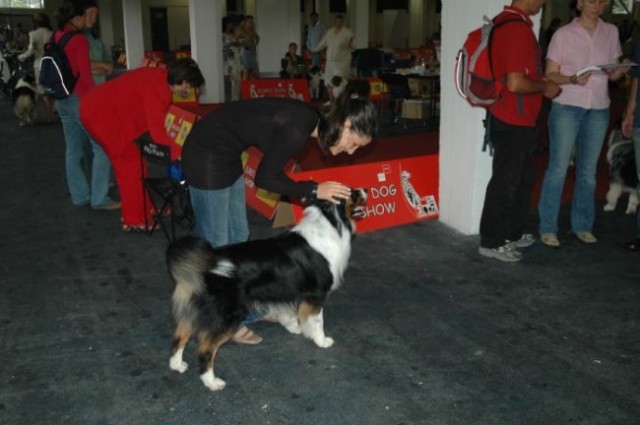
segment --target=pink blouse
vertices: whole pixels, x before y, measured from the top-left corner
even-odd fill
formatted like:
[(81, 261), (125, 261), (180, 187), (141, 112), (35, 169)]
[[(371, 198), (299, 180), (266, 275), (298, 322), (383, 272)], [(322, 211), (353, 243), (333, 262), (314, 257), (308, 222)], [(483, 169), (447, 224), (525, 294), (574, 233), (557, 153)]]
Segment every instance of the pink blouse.
[[(592, 65), (599, 65), (617, 62), (622, 54), (617, 27), (599, 19), (593, 36), (589, 35), (585, 28), (575, 18), (572, 22), (560, 28), (553, 34), (546, 57), (560, 65), (560, 73), (569, 76), (573, 75), (582, 68)], [(552, 101), (566, 105), (570, 105), (588, 109), (605, 109), (609, 107), (610, 101), (608, 93), (608, 75), (603, 72), (593, 72), (585, 86), (567, 84), (562, 86), (562, 93)]]

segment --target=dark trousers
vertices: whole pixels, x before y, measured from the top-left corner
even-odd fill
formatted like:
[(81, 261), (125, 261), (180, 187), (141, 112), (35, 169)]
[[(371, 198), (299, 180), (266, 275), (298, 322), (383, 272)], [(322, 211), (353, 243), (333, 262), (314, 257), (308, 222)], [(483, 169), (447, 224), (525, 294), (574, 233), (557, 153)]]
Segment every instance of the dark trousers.
[(492, 176), (487, 187), (480, 225), (481, 246), (488, 248), (496, 248), (521, 237), (530, 209), (530, 199), (534, 176), (533, 159), (532, 155), (535, 148), (535, 127), (514, 126), (499, 120), (489, 114), (490, 123), (489, 127), (490, 137), (494, 147), (494, 151), (492, 167)]

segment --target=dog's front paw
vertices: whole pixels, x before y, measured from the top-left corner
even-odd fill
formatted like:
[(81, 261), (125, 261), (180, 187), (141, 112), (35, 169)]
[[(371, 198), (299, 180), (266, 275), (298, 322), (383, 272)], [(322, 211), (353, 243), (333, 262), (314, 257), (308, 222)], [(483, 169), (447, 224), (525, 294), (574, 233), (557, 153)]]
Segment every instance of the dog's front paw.
[(214, 377), (213, 374), (207, 373), (201, 375), (201, 379), (206, 387), (213, 391), (217, 391), (221, 390), (226, 386), (226, 382), (219, 378)]
[(608, 212), (616, 210), (615, 209), (615, 204), (606, 204), (603, 209)]
[(170, 369), (171, 369), (180, 373), (184, 373), (188, 368), (188, 364), (182, 360), (178, 359), (171, 358), (170, 361)]
[(317, 346), (323, 348), (327, 348), (331, 347), (334, 343), (334, 342), (333, 338), (329, 337), (322, 337), (320, 338), (315, 338), (314, 341)]
[(637, 211), (637, 207), (633, 207), (629, 206), (626, 211), (626, 214), (629, 215), (635, 215)]

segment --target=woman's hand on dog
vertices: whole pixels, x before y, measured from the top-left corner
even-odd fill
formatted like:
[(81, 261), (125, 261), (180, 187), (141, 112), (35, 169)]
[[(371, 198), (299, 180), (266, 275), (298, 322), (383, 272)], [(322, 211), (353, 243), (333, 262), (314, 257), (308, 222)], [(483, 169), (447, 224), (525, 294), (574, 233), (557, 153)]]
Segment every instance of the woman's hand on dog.
[(337, 182), (323, 182), (318, 185), (317, 192), (317, 199), (326, 200), (330, 201), (336, 204), (340, 202), (340, 199), (345, 199), (349, 198), (351, 191), (350, 187)]

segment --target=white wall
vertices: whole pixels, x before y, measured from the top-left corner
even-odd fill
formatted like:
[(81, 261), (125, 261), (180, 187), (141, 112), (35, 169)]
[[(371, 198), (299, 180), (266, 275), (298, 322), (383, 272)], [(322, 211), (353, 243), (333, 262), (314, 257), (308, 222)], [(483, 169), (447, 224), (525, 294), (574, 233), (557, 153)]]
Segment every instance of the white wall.
[(301, 38), (301, 23), (300, 4), (299, 0), (256, 0), (255, 5), (255, 12), (254, 16), (257, 32), (260, 37), (258, 48), (258, 60), (261, 73), (278, 73), (280, 69), (280, 61), (287, 51), (290, 41), (298, 44), (300, 54)]

